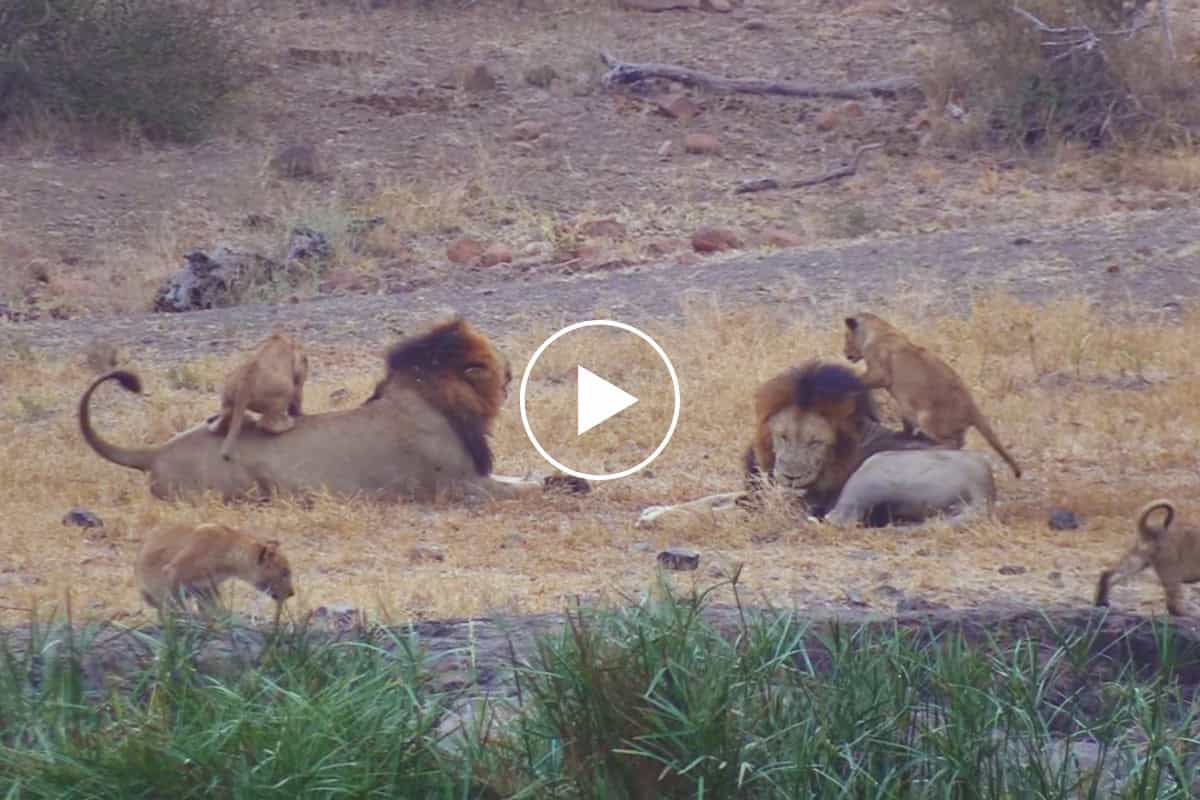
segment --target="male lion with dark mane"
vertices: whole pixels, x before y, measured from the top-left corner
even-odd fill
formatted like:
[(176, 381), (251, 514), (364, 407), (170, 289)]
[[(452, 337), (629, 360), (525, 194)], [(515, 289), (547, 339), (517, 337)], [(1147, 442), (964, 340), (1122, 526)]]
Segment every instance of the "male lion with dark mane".
[(90, 403), (93, 392), (106, 381), (115, 380), (128, 391), (141, 393), (141, 380), (132, 372), (114, 371), (100, 377), (83, 393), (78, 411), (82, 437), (103, 459), (149, 473), (151, 493), (161, 499), (186, 497), (212, 490), (228, 500), (256, 492), (266, 496), (325, 490), (337, 495), (420, 501), (444, 500), (471, 501), (513, 497), (556, 486), (584, 493), (591, 487), (584, 481), (554, 474), (542, 482), (492, 475), (493, 457), (488, 438), (512, 377), (507, 362), (486, 339), (458, 316), (391, 348), (386, 357), (387, 373), (364, 404), (356, 408), (297, 417), (293, 429), (281, 437), (264, 431), (254, 420), (247, 420), (239, 439), (237, 461), (225, 461), (220, 455), (221, 438), (201, 423), (154, 448), (125, 448), (106, 441), (91, 426)]
[(814, 360), (783, 372), (762, 384), (755, 395), (756, 433), (745, 455), (746, 491), (718, 494), (675, 506), (645, 508), (638, 522), (643, 526), (679, 512), (714, 511), (754, 504), (766, 487), (775, 486), (801, 502), (807, 513), (834, 523), (879, 526), (902, 522), (918, 523), (943, 515), (960, 524), (980, 510), (990, 511), (996, 493), (988, 460), (976, 453), (937, 447), (928, 441), (884, 427), (868, 390), (849, 368)]

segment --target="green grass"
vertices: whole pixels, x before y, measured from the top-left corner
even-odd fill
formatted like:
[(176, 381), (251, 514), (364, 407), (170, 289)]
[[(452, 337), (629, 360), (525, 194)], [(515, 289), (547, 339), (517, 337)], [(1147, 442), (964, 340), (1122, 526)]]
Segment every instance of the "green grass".
[(97, 630), (64, 639), (60, 629), (34, 629), (30, 648), (0, 647), (0, 796), (11, 798), (531, 797), (576, 798), (1143, 798), (1190, 797), (1197, 776), (1196, 711), (1167, 628), (1157, 629), (1161, 663), (1152, 675), (1095, 653), (1093, 631), (1073, 632), (1054, 642), (1027, 639), (970, 647), (957, 635), (932, 644), (913, 631), (830, 628), (818, 636), (786, 616), (747, 614), (724, 635), (702, 616), (705, 597), (667, 597), (632, 608), (574, 615), (561, 633), (543, 638), (529, 662), (515, 668), (516, 699), (469, 716), (454, 734), (441, 725), (456, 697), (437, 692), (414, 637), (381, 631), (337, 644), (306, 630), (286, 631), (269, 645), (257, 667), (214, 675), (197, 667), (202, 633), (179, 625), (150, 640), (157, 657), (149, 669), (110, 683), (103, 696), (87, 695), (83, 663)]

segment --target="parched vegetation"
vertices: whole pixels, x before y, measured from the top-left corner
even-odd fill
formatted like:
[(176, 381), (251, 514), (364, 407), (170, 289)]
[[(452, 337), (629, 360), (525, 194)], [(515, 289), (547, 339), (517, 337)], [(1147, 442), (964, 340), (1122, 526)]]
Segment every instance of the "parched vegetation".
[(47, 119), (82, 125), (85, 131), (142, 137), (152, 140), (194, 141), (209, 130), (224, 100), (249, 77), (245, 43), (233, 25), (200, 4), (179, 0), (0, 0), (0, 122), (36, 124)]
[(1162, 798), (1191, 796), (1198, 777), (1195, 701), (1185, 662), (1168, 625), (1153, 629), (1159, 669), (1148, 674), (1095, 647), (1095, 628), (1041, 637), (1025, 635), (975, 648), (959, 633), (832, 626), (817, 633), (788, 616), (744, 610), (733, 630), (721, 631), (703, 615), (707, 595), (666, 593), (623, 610), (574, 614), (568, 627), (540, 639), (531, 658), (512, 657), (507, 699), (470, 699), (439, 689), (416, 636), (375, 628), (336, 643), (312, 630), (288, 630), (273, 638), (257, 666), (216, 672), (200, 668), (201, 632), (174, 626), (146, 640), (156, 653), (152, 667), (113, 679), (102, 703), (89, 694), (83, 667), (95, 638), (38, 628), (25, 646), (0, 643), (0, 791), (9, 798), (143, 797), (774, 798), (819, 797), (892, 798)]
[(934, 49), (924, 88), (933, 113), (946, 119), (941, 128), (957, 141), (1032, 146), (1073, 138), (1094, 145), (1137, 142), (1191, 144), (1200, 133), (1200, 64), (1179, 55), (1199, 52), (1191, 28), (1184, 29), (1177, 47), (1165, 3), (1127, 2), (1120, 0), (1036, 0), (1014, 3), (1004, 0), (956, 0), (942, 4), (952, 35)]

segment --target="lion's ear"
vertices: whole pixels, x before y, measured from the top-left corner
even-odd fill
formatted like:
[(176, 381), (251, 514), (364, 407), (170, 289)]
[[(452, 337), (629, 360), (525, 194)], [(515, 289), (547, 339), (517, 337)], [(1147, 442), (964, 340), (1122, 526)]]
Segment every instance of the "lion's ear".
[(858, 321), (853, 317), (846, 317), (844, 321), (846, 326), (849, 330), (853, 331), (857, 330), (858, 326)]

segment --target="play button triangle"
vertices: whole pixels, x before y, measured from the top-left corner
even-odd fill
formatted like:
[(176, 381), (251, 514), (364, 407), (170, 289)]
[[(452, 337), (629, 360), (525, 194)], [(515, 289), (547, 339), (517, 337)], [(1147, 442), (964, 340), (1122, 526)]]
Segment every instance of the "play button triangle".
[(577, 366), (577, 435), (581, 435), (638, 402), (638, 398), (626, 392), (582, 366)]

